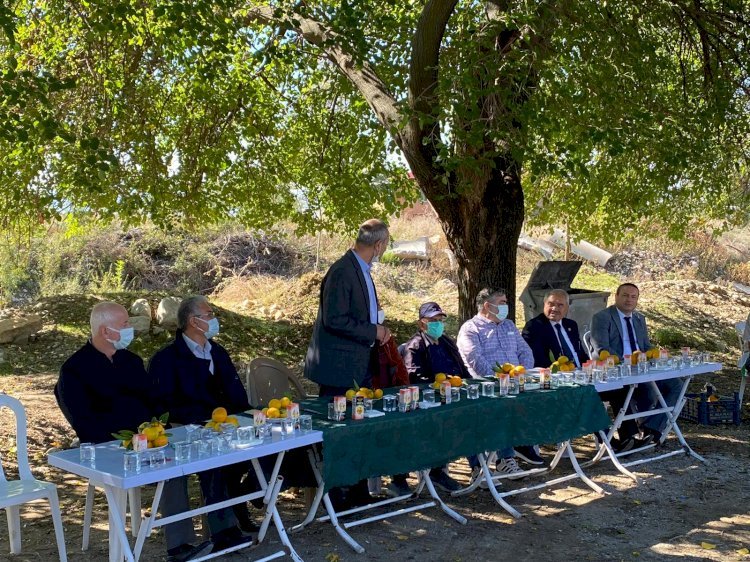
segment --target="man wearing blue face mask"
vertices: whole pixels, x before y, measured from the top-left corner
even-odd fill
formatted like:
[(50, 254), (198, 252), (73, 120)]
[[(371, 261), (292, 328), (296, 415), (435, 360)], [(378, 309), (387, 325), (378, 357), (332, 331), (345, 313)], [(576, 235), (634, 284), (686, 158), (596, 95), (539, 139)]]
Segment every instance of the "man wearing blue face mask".
[[(493, 366), (497, 363), (502, 364), (507, 362), (516, 365), (523, 365), (527, 370), (534, 367), (534, 357), (532, 351), (513, 322), (507, 319), (509, 307), (505, 289), (494, 289), (485, 288), (480, 291), (476, 298), (478, 313), (462, 325), (459, 332), (457, 343), (460, 354), (472, 377), (490, 377), (494, 375)], [(514, 480), (520, 476), (513, 476), (522, 472), (514, 458), (516, 454), (512, 447), (497, 452), (498, 456), (496, 470)], [(479, 467), (476, 457), (470, 457), (469, 462), (472, 469), (472, 478), (479, 477)], [(532, 447), (524, 446), (522, 450), (529, 451)], [(533, 464), (540, 464), (535, 457)]]
[(448, 375), (458, 375), (464, 378), (472, 378), (464, 364), (454, 340), (448, 336), (444, 334), (444, 322), (447, 316), (436, 302), (428, 302), (421, 305), (419, 310), (418, 331), (404, 344), (403, 353), (404, 362), (411, 382), (415, 384), (434, 382), (436, 373), (444, 373)]
[[(148, 372), (157, 382), (159, 389), (159, 398), (165, 411), (170, 413), (170, 421), (182, 424), (203, 424), (217, 407), (224, 407), (231, 414), (250, 409), (245, 390), (230, 356), (224, 347), (211, 339), (220, 332), (219, 322), (205, 296), (191, 296), (182, 301), (177, 311), (178, 328), (174, 341), (157, 352), (149, 361)], [(256, 529), (249, 517), (246, 506), (242, 504), (210, 513), (208, 517), (215, 552), (246, 542), (249, 537), (242, 535), (237, 523), (248, 532)], [(241, 478), (248, 468), (242, 464), (225, 466), (220, 472), (201, 473), (203, 491), (207, 503), (213, 503), (241, 494)]]

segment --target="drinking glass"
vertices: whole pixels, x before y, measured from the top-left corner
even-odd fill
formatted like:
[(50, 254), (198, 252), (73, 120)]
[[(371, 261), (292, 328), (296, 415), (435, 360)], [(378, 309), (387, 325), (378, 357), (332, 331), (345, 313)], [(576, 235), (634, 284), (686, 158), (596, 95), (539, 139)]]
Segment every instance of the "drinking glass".
[(481, 384), (482, 396), (489, 397), (495, 397), (495, 382), (482, 382)]
[(424, 389), (423, 392), (423, 401), (428, 403), (431, 404), (435, 403), (435, 390), (433, 389)]
[(240, 445), (246, 445), (250, 443), (254, 438), (255, 434), (255, 430), (253, 426), (247, 426), (245, 427), (241, 427), (237, 429), (237, 440)]
[(165, 451), (162, 449), (154, 451), (148, 452), (149, 458), (149, 463), (152, 468), (158, 468), (166, 464), (166, 458)]
[(383, 410), (386, 412), (392, 412), (396, 410), (396, 395), (383, 395)]
[(201, 427), (193, 424), (189, 424), (185, 426), (186, 435), (185, 440), (189, 442), (193, 442), (199, 440), (201, 437)]
[(231, 433), (221, 433), (219, 437), (218, 444), (219, 442), (218, 448), (218, 452), (222, 454), (229, 453), (232, 449), (232, 443), (233, 437)]
[(215, 454), (214, 447), (214, 442), (213, 438), (209, 439), (202, 439), (198, 441), (199, 447), (199, 457), (206, 458), (211, 456)]
[[(508, 377), (508, 390), (507, 395), (518, 395), (520, 392), (519, 382), (517, 377)], [(501, 395), (502, 393), (502, 381), (501, 383)]]
[(334, 403), (328, 403), (327, 408), (327, 416), (329, 420), (333, 421), (337, 421), (337, 414)]
[(553, 373), (555, 374), (550, 374), (550, 389), (555, 389), (559, 388), (561, 381), (562, 377), (560, 373)]
[(459, 402), (460, 400), (460, 388), (456, 387), (452, 387), (451, 390), (451, 401), (454, 402)]
[(364, 411), (366, 416), (369, 416), (373, 409), (373, 400), (368, 398), (365, 398), (364, 403)]
[(299, 418), (300, 431), (303, 433), (307, 433), (312, 431), (312, 419), (311, 415), (301, 415)]
[(190, 461), (191, 448), (191, 444), (186, 441), (178, 442), (173, 445), (175, 453), (175, 461), (178, 463), (185, 463)]
[(480, 398), (479, 397), (479, 385), (477, 384), (470, 384), (469, 386), (468, 384), (467, 394), (467, 398), (471, 400)]
[(125, 473), (133, 474), (137, 474), (141, 472), (141, 453), (134, 451), (126, 451), (123, 458), (123, 467)]
[(80, 462), (83, 464), (88, 464), (92, 465), (95, 464), (96, 456), (95, 444), (90, 442), (80, 443)]
[(498, 376), (499, 386), (499, 396), (507, 396), (510, 392), (510, 379), (509, 374), (505, 373)]
[(281, 431), (282, 437), (286, 437), (291, 436), (294, 432), (294, 422), (291, 418), (286, 418), (281, 420)]
[(271, 436), (271, 427), (269, 423), (264, 423), (255, 426), (256, 435), (258, 439), (265, 440)]

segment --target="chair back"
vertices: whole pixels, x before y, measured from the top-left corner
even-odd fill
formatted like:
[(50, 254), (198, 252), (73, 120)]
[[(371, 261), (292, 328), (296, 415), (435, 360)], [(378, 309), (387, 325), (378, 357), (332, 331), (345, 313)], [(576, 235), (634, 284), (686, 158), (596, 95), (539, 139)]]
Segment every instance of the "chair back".
[[(21, 402), (17, 399), (0, 392), (0, 409), (7, 407), (13, 412), (16, 422), (16, 437), (15, 441), (16, 447), (16, 455), (20, 480), (34, 480), (28, 463), (27, 442), (27, 428), (25, 411)], [(1, 463), (0, 462), (0, 480), (7, 481)]]
[(268, 402), (273, 398), (279, 398), (288, 392), (292, 387), (303, 400), (307, 395), (301, 383), (290, 369), (279, 361), (266, 357), (259, 357), (251, 361), (247, 369), (246, 382), (246, 388), (248, 395), (248, 400), (252, 406), (259, 407), (267, 406)]
[(589, 357), (593, 358), (594, 354), (594, 349), (593, 344), (591, 340), (591, 331), (586, 331), (583, 336), (583, 342), (587, 349)]

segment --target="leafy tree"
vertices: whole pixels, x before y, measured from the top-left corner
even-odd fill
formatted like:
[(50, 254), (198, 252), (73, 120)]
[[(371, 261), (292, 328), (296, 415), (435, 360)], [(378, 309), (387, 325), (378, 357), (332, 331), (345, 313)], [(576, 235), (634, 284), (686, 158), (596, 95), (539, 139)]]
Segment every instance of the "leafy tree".
[[(460, 315), (473, 314), (473, 297), (481, 286), (506, 286), (514, 296), (516, 244), (526, 214), (537, 225), (565, 221), (574, 233), (614, 238), (648, 217), (660, 218), (674, 236), (715, 219), (728, 224), (746, 219), (748, 115), (748, 3), (743, 0), (536, 0), (404, 0), (400, 2), (277, 0), (271, 4), (222, 0), (145, 2), (141, 0), (20, 0), (15, 7), (15, 38), (0, 47), (33, 77), (45, 73), (76, 84), (47, 96), (56, 127), (40, 158), (27, 152), (10, 158), (1, 146), (2, 172), (20, 206), (26, 193), (40, 194), (39, 208), (54, 209), (62, 203), (135, 220), (146, 215), (166, 224), (174, 219), (215, 220), (231, 213), (256, 226), (291, 217), (305, 231), (353, 224), (380, 209), (389, 213), (415, 194), (394, 154), (406, 160), (416, 183), (435, 208), (459, 266)], [(29, 166), (27, 174), (13, 177), (14, 165)], [(525, 197), (536, 204), (526, 213)]]

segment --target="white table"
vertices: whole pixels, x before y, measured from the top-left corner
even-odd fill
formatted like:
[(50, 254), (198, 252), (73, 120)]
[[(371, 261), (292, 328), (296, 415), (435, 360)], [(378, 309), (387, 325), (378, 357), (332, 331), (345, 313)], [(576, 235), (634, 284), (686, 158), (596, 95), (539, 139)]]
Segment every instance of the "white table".
[[(616, 413), (615, 418), (608, 432), (600, 432), (602, 442), (594, 458), (582, 466), (587, 466), (597, 462), (606, 454), (619, 471), (638, 482), (638, 477), (626, 468), (629, 467), (677, 455), (684, 454), (691, 456), (702, 462), (706, 462), (704, 458), (695, 452), (687, 443), (677, 423), (680, 413), (686, 402), (685, 394), (692, 378), (697, 375), (713, 373), (722, 369), (722, 363), (710, 362), (679, 369), (652, 369), (646, 373), (594, 384), (598, 392), (627, 388), (627, 394), (622, 409)], [(632, 420), (645, 418), (664, 412), (668, 418), (668, 422), (658, 442), (617, 454), (611, 448), (611, 439), (624, 420)], [(635, 389), (643, 383), (650, 386), (658, 400), (658, 407), (644, 412), (627, 413)], [(653, 448), (665, 441), (669, 433), (674, 433), (681, 445), (681, 449), (622, 463), (619, 459), (626, 456)], [(682, 377), (682, 386), (674, 406), (668, 406), (656, 383), (660, 381)]]
[[(302, 434), (298, 432), (283, 439), (277, 431), (262, 444), (180, 464), (175, 461), (171, 445), (166, 448), (168, 461), (164, 466), (156, 468), (144, 467), (139, 474), (124, 473), (123, 462), (123, 451), (118, 440), (96, 446), (96, 465), (81, 464), (79, 450), (73, 449), (52, 453), (48, 457), (48, 464), (87, 479), (96, 486), (104, 489), (109, 506), (109, 530), (110, 562), (119, 562), (124, 558), (129, 562), (134, 562), (139, 559), (144, 542), (154, 528), (262, 497), (267, 509), (255, 543), (261, 543), (272, 520), (286, 549), (261, 559), (269, 560), (289, 554), (294, 560), (302, 561), (292, 546), (276, 506), (276, 501), (283, 479), (278, 473), (286, 451), (322, 442), (322, 431), (313, 431)], [(171, 479), (250, 460), (262, 490), (167, 517), (156, 517), (165, 481)], [(157, 484), (150, 513), (141, 524), (135, 546), (131, 548), (124, 525), (128, 490), (149, 484)], [(257, 459), (273, 455), (277, 457), (271, 476), (267, 481)], [(204, 560), (246, 547), (254, 543), (247, 543), (199, 558)], [(179, 427), (170, 430), (173, 442), (184, 439), (185, 428)], [(251, 424), (252, 420), (240, 417), (241, 426)]]

